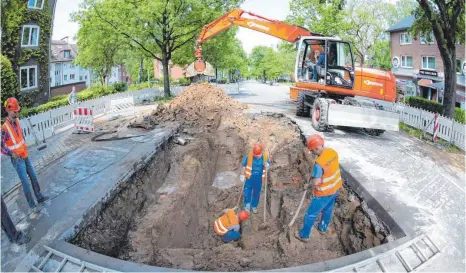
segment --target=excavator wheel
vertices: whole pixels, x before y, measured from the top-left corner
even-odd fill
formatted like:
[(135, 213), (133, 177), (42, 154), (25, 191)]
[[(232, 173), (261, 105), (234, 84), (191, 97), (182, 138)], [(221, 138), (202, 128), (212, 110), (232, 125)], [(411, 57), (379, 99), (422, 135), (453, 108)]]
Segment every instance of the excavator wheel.
[(309, 116), (310, 112), (310, 107), (305, 104), (306, 99), (306, 95), (305, 92), (299, 92), (298, 94), (296, 110), (296, 115), (298, 116), (302, 116), (306, 117)]
[(311, 116), (312, 124), (313, 128), (318, 131), (327, 131), (329, 127), (328, 122), (328, 104), (329, 104), (328, 100), (327, 100), (323, 98), (318, 98), (316, 99), (315, 99), (313, 107)]

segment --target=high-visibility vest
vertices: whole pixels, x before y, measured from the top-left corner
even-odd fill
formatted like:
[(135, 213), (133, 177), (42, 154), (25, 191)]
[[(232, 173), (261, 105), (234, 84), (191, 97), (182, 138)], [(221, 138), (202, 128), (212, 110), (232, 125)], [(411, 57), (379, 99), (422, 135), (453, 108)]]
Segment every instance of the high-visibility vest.
[(336, 193), (338, 189), (342, 186), (342, 181), (339, 164), (338, 153), (334, 150), (330, 148), (325, 148), (321, 155), (316, 159), (316, 163), (323, 168), (324, 172), (322, 178), (322, 182), (315, 187), (314, 192), (315, 196), (328, 196)]
[[(254, 152), (250, 152), (248, 156), (247, 164), (245, 168), (245, 177), (246, 179), (250, 179), (252, 172), (253, 153)], [(267, 154), (264, 154), (263, 157), (263, 167), (262, 178), (262, 182), (265, 182), (266, 168), (267, 161), (268, 157)]]
[(229, 227), (237, 225), (239, 225), (239, 221), (237, 217), (236, 213), (233, 209), (229, 209), (224, 215), (217, 219), (214, 223), (214, 230), (218, 235), (222, 236), (228, 232), (229, 231)]
[(28, 152), (27, 148), (22, 132), (19, 119), (16, 119), (16, 124), (19, 134), (17, 134), (9, 120), (7, 119), (2, 126), (2, 129), (8, 132), (10, 137), (5, 143), (8, 148), (9, 149), (20, 157), (23, 158), (27, 158), (28, 156)]

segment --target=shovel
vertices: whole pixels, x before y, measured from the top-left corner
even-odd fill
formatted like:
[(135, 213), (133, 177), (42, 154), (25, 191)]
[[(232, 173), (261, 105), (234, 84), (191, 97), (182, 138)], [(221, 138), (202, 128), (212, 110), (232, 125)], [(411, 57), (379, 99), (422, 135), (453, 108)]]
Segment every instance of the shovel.
[(267, 175), (267, 170), (265, 174), (265, 178), (264, 201), (264, 220), (262, 224), (260, 224), (259, 229), (260, 230), (266, 229), (268, 228), (267, 219), (267, 186), (268, 182)]

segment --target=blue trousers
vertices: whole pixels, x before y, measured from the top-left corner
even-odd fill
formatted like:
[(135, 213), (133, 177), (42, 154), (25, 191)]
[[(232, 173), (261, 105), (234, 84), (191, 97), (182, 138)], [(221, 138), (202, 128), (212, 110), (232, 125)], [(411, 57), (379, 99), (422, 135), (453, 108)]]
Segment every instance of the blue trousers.
[(222, 240), (226, 243), (230, 242), (231, 241), (235, 241), (240, 239), (241, 237), (241, 233), (237, 231), (233, 230), (229, 230), (225, 235), (221, 236)]
[(259, 175), (252, 175), (251, 178), (246, 180), (244, 186), (244, 205), (245, 209), (256, 208), (258, 207), (262, 186), (262, 173)]
[(23, 191), (26, 197), (28, 203), (31, 208), (36, 205), (31, 193), (28, 176), (30, 178), (33, 190), (35, 195), (37, 199), (43, 198), (43, 195), (41, 194), (40, 187), (38, 182), (37, 175), (29, 158), (21, 158), (15, 159), (11, 156), (11, 161), (21, 181), (22, 185)]
[(331, 219), (334, 206), (337, 195), (338, 197), (338, 192), (332, 195), (320, 197), (318, 196), (314, 196), (305, 214), (303, 226), (299, 234), (301, 238), (309, 238), (311, 233), (312, 227), (318, 215), (322, 213), (321, 220), (318, 227), (320, 231), (326, 232)]

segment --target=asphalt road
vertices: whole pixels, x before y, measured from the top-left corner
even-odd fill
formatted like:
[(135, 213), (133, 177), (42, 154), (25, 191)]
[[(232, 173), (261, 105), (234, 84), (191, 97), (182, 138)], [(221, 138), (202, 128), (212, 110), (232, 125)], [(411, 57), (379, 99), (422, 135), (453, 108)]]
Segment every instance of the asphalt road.
[[(443, 253), (421, 270), (423, 271), (465, 271), (465, 175), (464, 154), (451, 154), (423, 142), (402, 132), (386, 132), (378, 137), (369, 136), (356, 129), (345, 129), (338, 128), (332, 133), (318, 133), (324, 136), (327, 146), (334, 148), (339, 152), (341, 165), (366, 188), (400, 225), (407, 234), (416, 235), (427, 233), (440, 248)], [(281, 112), (294, 119), (301, 128), (306, 136), (317, 133), (312, 127), (309, 118), (297, 118), (294, 114), (294, 103), (289, 98), (289, 87), (282, 85), (271, 86), (255, 82), (246, 82), (241, 84), (239, 93), (230, 92), (231, 96), (238, 101), (250, 104), (250, 112), (270, 111)]]

